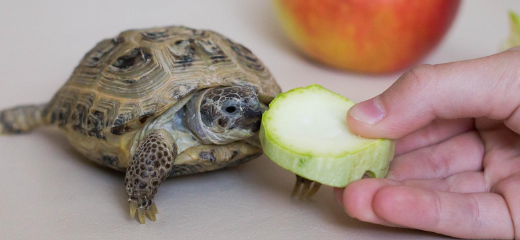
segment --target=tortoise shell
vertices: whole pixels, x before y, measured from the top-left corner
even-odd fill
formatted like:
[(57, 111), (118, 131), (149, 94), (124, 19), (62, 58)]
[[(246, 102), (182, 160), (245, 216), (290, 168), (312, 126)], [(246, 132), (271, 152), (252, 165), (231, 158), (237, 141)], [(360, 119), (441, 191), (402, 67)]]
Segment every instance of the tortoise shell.
[(255, 87), (262, 102), (268, 103), (281, 91), (272, 75), (257, 57), (247, 48), (215, 32), (178, 26), (125, 31), (115, 38), (103, 40), (85, 55), (67, 82), (54, 97), (47, 108), (45, 116), (48, 121), (81, 135), (100, 139), (113, 138), (134, 131), (161, 114), (188, 95), (201, 89), (220, 86), (247, 85)]

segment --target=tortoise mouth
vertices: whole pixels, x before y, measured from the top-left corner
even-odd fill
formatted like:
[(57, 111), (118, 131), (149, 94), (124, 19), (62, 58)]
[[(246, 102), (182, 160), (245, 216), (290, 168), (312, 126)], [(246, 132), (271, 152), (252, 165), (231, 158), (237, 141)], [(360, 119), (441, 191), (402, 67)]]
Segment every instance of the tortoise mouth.
[(252, 131), (254, 133), (258, 133), (261, 127), (261, 120), (257, 120), (257, 122), (256, 120), (254, 124), (253, 122), (253, 126)]
[(255, 133), (259, 132), (261, 124), (262, 116), (264, 112), (261, 108), (257, 110), (259, 111), (255, 111), (249, 116), (254, 120), (250, 121), (253, 123), (250, 126), (251, 131), (254, 133)]

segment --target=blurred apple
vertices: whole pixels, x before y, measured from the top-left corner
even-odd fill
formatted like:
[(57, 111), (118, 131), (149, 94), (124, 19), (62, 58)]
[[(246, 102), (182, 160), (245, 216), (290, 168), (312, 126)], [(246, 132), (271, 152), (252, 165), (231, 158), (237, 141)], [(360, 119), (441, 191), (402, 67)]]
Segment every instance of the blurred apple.
[(375, 73), (384, 73), (393, 72), (407, 68), (420, 60), (435, 48), (444, 36), (453, 21), (460, 4), (460, 0), (273, 0), (278, 17), (288, 35), (297, 48), (313, 59), (331, 66), (360, 72)]

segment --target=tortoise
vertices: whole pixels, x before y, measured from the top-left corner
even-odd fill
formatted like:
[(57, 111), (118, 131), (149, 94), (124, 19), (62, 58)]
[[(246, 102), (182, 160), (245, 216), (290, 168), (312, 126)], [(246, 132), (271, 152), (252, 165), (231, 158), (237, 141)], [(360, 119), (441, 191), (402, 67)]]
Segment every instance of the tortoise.
[(55, 125), (63, 130), (72, 146), (89, 159), (101, 165), (120, 171), (126, 171), (125, 184), (132, 218), (137, 213), (139, 222), (144, 223), (146, 214), (151, 220), (156, 221), (157, 208), (154, 202), (154, 197), (160, 185), (166, 178), (215, 170), (235, 166), (246, 162), (262, 154), (258, 136), (262, 113), (268, 108), (268, 104), (281, 90), (270, 72), (256, 56), (247, 48), (213, 31), (192, 29), (181, 25), (124, 31), (114, 38), (101, 41), (85, 55), (68, 80), (47, 104), (14, 107), (0, 112), (0, 135), (24, 133), (44, 125)]

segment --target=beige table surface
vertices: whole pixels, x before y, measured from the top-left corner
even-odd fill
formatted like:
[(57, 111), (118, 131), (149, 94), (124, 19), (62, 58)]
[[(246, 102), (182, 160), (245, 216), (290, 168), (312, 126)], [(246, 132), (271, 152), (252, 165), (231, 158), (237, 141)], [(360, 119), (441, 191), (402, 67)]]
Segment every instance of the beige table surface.
[[(156, 198), (160, 212), (157, 221), (142, 225), (128, 216), (128, 207), (123, 183), (124, 175), (98, 167), (76, 153), (57, 129), (47, 128), (22, 136), (0, 138), (0, 239), (436, 239), (445, 237), (418, 231), (387, 228), (360, 222), (347, 216), (334, 201), (331, 188), (323, 187), (313, 200), (306, 202), (293, 201), (288, 197), (295, 177), (263, 157), (234, 169), (169, 180), (164, 183)], [(283, 36), (271, 10), (270, 2), (266, 0), (144, 1), (83, 0), (79, 1), (18, 1), (0, 1), (0, 108), (21, 104), (46, 102), (65, 81), (82, 56), (101, 39), (112, 36), (124, 29), (176, 24), (215, 30), (247, 46), (255, 52), (270, 69), (284, 90), (317, 82), (357, 101), (365, 100), (383, 91), (397, 78), (398, 74), (387, 76), (369, 76), (346, 73), (317, 66), (302, 58), (290, 46)], [(520, 10), (518, 1), (471, 0), (463, 2), (460, 13), (446, 39), (432, 55), (424, 61), (428, 63), (439, 63), (474, 58), (493, 54), (508, 32), (507, 9)]]

